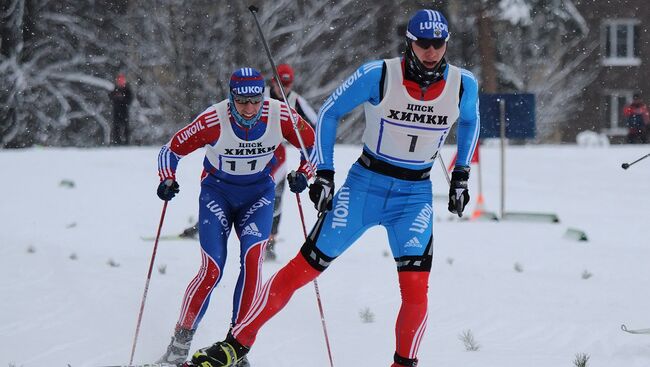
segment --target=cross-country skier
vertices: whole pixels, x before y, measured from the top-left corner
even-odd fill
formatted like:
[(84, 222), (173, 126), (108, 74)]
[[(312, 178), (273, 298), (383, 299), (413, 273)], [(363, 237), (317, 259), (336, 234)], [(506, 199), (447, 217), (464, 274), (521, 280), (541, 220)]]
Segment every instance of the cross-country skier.
[[(240, 272), (233, 297), (232, 324), (238, 322), (248, 310), (261, 281), (261, 263), (272, 225), (275, 183), (270, 173), (274, 152), (286, 138), (293, 146), (300, 147), (297, 130), (311, 156), (314, 142), (314, 129), (285, 103), (264, 97), (264, 80), (260, 72), (252, 68), (240, 68), (231, 75), (229, 98), (209, 107), (191, 123), (176, 133), (160, 151), (158, 158), (159, 174), (161, 181), (156, 194), (163, 200), (170, 200), (180, 191), (175, 176), (177, 165), (182, 157), (202, 147), (206, 148), (199, 200), (199, 236), (201, 247), (202, 263), (197, 275), (188, 285), (172, 340), (159, 362), (179, 364), (186, 360), (194, 333), (208, 306), (210, 294), (221, 278), (227, 254), (227, 240), (233, 228), (240, 241)], [(291, 172), (288, 181), (291, 191), (303, 191), (306, 187), (309, 174), (309, 163), (303, 155), (299, 169)], [(298, 127), (294, 128), (289, 113), (294, 114)]]
[[(286, 180), (284, 179), (287, 170), (285, 162), (286, 158), (286, 150), (284, 144), (279, 146), (275, 153), (276, 161), (272, 168), (272, 174), (275, 179), (276, 185), (273, 223), (269, 240), (266, 249), (265, 258), (269, 260), (275, 260), (277, 256), (275, 250), (275, 245), (282, 213), (282, 198)], [(283, 87), (289, 106), (295, 109), (297, 113), (313, 126), (317, 120), (317, 115), (306, 99), (296, 92), (294, 88), (294, 84), (295, 76), (293, 68), (288, 64), (278, 64), (277, 69), (278, 75)], [(282, 100), (282, 94), (279, 86), (273, 77), (270, 81), (270, 88), (268, 89), (269, 97), (278, 100)]]
[[(427, 322), (427, 294), (429, 273), (432, 265), (432, 190), (429, 174), (440, 147), (457, 119), (458, 157), (452, 176), (448, 208), (453, 213), (462, 213), (469, 199), (467, 184), (469, 176), (469, 163), (479, 135), (478, 88), (477, 81), (471, 73), (447, 63), (445, 56), (449, 34), (447, 19), (438, 11), (425, 9), (417, 12), (409, 21), (406, 34), (406, 51), (403, 57), (365, 63), (332, 93), (320, 109), (317, 130), (318, 171), (309, 193), (321, 215), (297, 256), (270, 278), (248, 313), (236, 323), (224, 340), (197, 351), (191, 361), (200, 366), (231, 366), (248, 353), (261, 327), (286, 305), (294, 292), (318, 276), (368, 228), (377, 225), (385, 226), (397, 269), (402, 301), (395, 328), (396, 345), (392, 367), (417, 365), (417, 355)], [(366, 121), (361, 157), (351, 168), (345, 182), (334, 196), (333, 154), (337, 121), (359, 104), (364, 104)]]
[[(285, 175), (287, 174), (286, 159), (286, 149), (284, 144), (280, 144), (274, 153), (275, 158), (271, 167), (271, 173), (276, 183), (274, 209), (273, 222), (269, 239), (266, 248), (265, 255), (265, 259), (270, 260), (275, 260), (277, 256), (275, 250), (275, 244), (282, 212), (282, 197), (286, 184)], [(277, 67), (277, 72), (285, 92), (289, 106), (295, 110), (307, 122), (314, 126), (317, 119), (317, 115), (306, 99), (299, 94), (294, 89), (294, 84), (295, 76), (293, 68), (288, 64), (279, 64)], [(278, 100), (283, 100), (281, 91), (275, 79), (271, 77), (270, 82), (270, 88), (265, 90), (265, 96)], [(194, 238), (198, 233), (198, 223), (193, 226), (185, 229), (180, 236)]]

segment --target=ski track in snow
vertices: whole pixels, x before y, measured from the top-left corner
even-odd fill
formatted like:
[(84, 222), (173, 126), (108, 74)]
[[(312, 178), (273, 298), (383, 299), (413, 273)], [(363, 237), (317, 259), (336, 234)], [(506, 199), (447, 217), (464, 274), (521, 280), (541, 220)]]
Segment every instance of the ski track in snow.
[[(619, 166), (648, 153), (648, 145), (583, 148), (572, 146), (519, 146), (507, 148), (506, 210), (558, 213), (562, 223), (460, 222), (446, 211), (446, 200), (434, 200), (434, 265), (430, 280), (428, 327), (419, 352), (421, 366), (471, 367), (570, 366), (577, 353), (588, 353), (590, 367), (650, 366), (650, 339), (644, 335), (631, 335), (619, 330), (622, 322), (631, 329), (650, 328), (648, 281), (650, 250), (649, 202), (650, 162), (641, 162), (625, 171)], [(0, 151), (0, 164), (5, 171), (0, 227), (0, 366), (59, 366), (90, 367), (128, 362), (153, 242), (141, 241), (140, 236), (154, 236), (163, 203), (155, 196), (157, 147), (103, 149), (45, 148)], [(388, 366), (394, 350), (394, 322), (400, 303), (394, 262), (388, 252), (385, 230), (379, 226), (368, 231), (318, 279), (335, 366)], [(152, 363), (164, 352), (175, 324), (185, 288), (197, 271), (200, 260), (197, 241), (171, 240), (159, 244), (134, 363)], [(249, 357), (254, 367), (329, 366), (313, 284), (298, 290), (285, 309), (263, 328)], [(194, 339), (193, 350), (224, 338), (229, 323), (238, 266), (237, 240), (231, 237), (224, 277), (213, 293), (210, 306)], [(195, 220), (202, 153), (197, 152), (182, 160), (177, 174), (182, 191), (169, 206), (162, 234), (176, 234)], [(303, 240), (295, 199), (286, 190), (277, 261), (263, 264), (264, 280), (295, 255)], [(485, 208), (499, 212), (499, 148), (481, 148)], [(342, 185), (348, 168), (357, 158), (361, 147), (338, 146), (335, 153), (337, 188)], [(466, 352), (458, 335), (470, 329), (481, 347), (477, 352)], [(447, 186), (438, 166), (431, 171), (435, 194), (444, 197)], [(590, 239), (587, 243), (562, 238), (569, 226), (585, 230)], [(309, 227), (315, 220), (315, 213), (306, 193), (301, 196)], [(470, 214), (478, 196), (477, 169), (472, 170)], [(363, 323), (359, 313), (367, 309), (374, 315), (374, 322)], [(297, 164), (297, 151), (289, 151), (290, 167)], [(63, 179), (74, 181), (73, 189), (59, 185)], [(450, 145), (442, 150), (447, 160), (454, 152)], [(156, 266), (167, 265), (167, 274), (160, 275)], [(110, 268), (109, 258), (120, 264)], [(583, 280), (585, 270), (593, 276)], [(515, 262), (524, 270), (515, 271)]]

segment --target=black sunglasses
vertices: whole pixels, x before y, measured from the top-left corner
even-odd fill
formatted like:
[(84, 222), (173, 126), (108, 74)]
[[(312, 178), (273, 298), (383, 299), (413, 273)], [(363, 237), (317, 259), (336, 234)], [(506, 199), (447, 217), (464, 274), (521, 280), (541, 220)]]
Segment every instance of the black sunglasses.
[(423, 49), (427, 49), (432, 46), (436, 50), (441, 48), (446, 44), (446, 40), (441, 38), (436, 38), (434, 39), (419, 39), (414, 41), (415, 44), (419, 47)]
[(263, 99), (263, 95), (262, 94), (250, 96), (244, 96), (238, 95), (233, 93), (233, 97), (234, 101), (240, 104), (245, 104), (249, 103), (254, 104), (260, 103)]

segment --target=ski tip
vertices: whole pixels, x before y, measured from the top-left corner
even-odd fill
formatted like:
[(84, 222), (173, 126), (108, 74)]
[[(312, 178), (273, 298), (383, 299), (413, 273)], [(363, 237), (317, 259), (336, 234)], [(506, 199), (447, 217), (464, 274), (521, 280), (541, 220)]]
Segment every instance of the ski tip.
[(628, 330), (625, 324), (621, 324), (621, 328), (622, 330), (627, 332)]
[[(102, 367), (196, 367), (195, 365), (190, 362), (185, 362), (182, 364), (160, 363), (156, 363), (134, 364), (112, 365), (110, 366), (99, 366)], [(69, 363), (67, 367), (71, 367)]]

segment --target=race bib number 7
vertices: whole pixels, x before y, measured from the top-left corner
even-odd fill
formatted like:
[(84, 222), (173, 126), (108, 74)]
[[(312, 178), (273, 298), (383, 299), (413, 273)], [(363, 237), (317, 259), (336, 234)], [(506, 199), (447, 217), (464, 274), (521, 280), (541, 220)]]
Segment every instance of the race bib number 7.
[(444, 139), (449, 128), (448, 127), (440, 128), (413, 126), (382, 119), (380, 127), (377, 145), (377, 154), (392, 160), (408, 163), (424, 163), (431, 162), (436, 151), (441, 143)]

